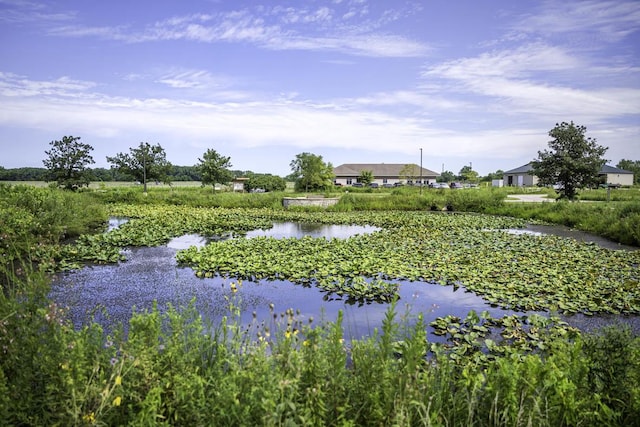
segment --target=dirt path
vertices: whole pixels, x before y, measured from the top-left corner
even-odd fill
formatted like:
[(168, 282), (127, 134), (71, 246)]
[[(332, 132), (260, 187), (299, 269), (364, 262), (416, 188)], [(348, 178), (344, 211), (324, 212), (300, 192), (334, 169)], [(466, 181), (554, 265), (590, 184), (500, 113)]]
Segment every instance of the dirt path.
[(553, 202), (556, 200), (553, 198), (548, 198), (546, 194), (515, 194), (513, 195), (509, 195), (505, 201), (508, 202)]

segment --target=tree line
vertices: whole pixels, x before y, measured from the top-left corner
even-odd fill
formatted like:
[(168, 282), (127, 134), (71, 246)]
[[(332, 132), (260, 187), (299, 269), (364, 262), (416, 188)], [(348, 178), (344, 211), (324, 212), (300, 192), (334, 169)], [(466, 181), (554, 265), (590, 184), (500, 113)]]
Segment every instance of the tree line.
[[(106, 157), (111, 165), (110, 169), (88, 167), (95, 162), (91, 154), (92, 146), (82, 142), (80, 137), (64, 136), (61, 140), (51, 141), (49, 150), (45, 151), (44, 168), (27, 168), (5, 169), (0, 165), (0, 180), (46, 181), (55, 183), (61, 188), (74, 189), (89, 185), (90, 181), (137, 181), (144, 185), (145, 192), (149, 181), (168, 183), (175, 181), (200, 181), (203, 186), (211, 185), (215, 191), (216, 184), (228, 184), (237, 177), (246, 177), (245, 190), (281, 191), (286, 188), (286, 179), (269, 174), (257, 174), (250, 171), (232, 171), (230, 158), (222, 155), (213, 149), (207, 149), (195, 166), (174, 166), (166, 158), (166, 153), (160, 145), (143, 142), (126, 152)], [(538, 158), (532, 161), (533, 172), (539, 179), (540, 185), (555, 185), (559, 187), (561, 196), (571, 199), (575, 197), (577, 189), (597, 185), (599, 172), (606, 161), (603, 157), (608, 148), (597, 144), (595, 139), (586, 136), (586, 127), (563, 121), (548, 132), (553, 139), (549, 142), (549, 150), (539, 151)], [(297, 191), (319, 191), (331, 189), (334, 184), (333, 164), (323, 161), (322, 156), (306, 152), (297, 155), (290, 165), (292, 173), (285, 178), (294, 181)], [(448, 182), (458, 179), (467, 182), (489, 181), (502, 178), (503, 171), (499, 170), (482, 178), (469, 166), (464, 166), (456, 177), (451, 171), (444, 171), (438, 180)], [(622, 159), (616, 167), (634, 172), (634, 184), (640, 183), (640, 161)], [(371, 182), (375, 179), (370, 171), (361, 171), (360, 181)]]
[(50, 150), (45, 150), (46, 157), (43, 161), (44, 168), (28, 167), (6, 169), (0, 165), (0, 181), (45, 181), (62, 188), (74, 190), (88, 185), (92, 181), (104, 182), (125, 181), (135, 181), (141, 183), (146, 191), (148, 182), (161, 182), (170, 184), (176, 181), (196, 181), (214, 188), (216, 184), (228, 184), (237, 177), (245, 177), (245, 190), (249, 191), (255, 188), (260, 188), (265, 191), (283, 191), (286, 187), (286, 181), (282, 178), (269, 174), (261, 174), (250, 171), (231, 170), (230, 158), (221, 155), (212, 149), (208, 149), (195, 166), (179, 166), (171, 164), (166, 158), (166, 153), (159, 143), (154, 145), (142, 141), (138, 146), (130, 148), (128, 153), (117, 153), (114, 157), (107, 156), (107, 161), (111, 164), (111, 168), (92, 168), (88, 165), (95, 163), (91, 153), (93, 146), (81, 142), (81, 137), (65, 136), (60, 140), (50, 141)]

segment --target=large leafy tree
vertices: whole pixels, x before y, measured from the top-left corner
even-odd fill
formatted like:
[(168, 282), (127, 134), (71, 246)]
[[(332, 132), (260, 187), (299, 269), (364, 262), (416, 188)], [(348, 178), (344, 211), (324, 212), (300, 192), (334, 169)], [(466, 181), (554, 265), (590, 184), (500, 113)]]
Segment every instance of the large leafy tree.
[(538, 151), (538, 158), (532, 162), (532, 173), (538, 177), (540, 185), (558, 185), (561, 198), (574, 199), (577, 193), (577, 189), (592, 185), (597, 185), (599, 172), (606, 161), (603, 156), (608, 148), (598, 145), (594, 138), (586, 137), (586, 127), (571, 123), (562, 122), (549, 131), (549, 136), (554, 139), (548, 142), (550, 150)]
[(373, 182), (374, 178), (373, 172), (370, 170), (361, 170), (358, 178), (358, 182), (362, 183), (363, 185), (367, 186)]
[(466, 166), (462, 167), (459, 173), (459, 179), (465, 182), (474, 183), (478, 181), (479, 177), (479, 176), (478, 172), (473, 170), (471, 166)]
[(324, 163), (322, 156), (306, 152), (296, 155), (295, 159), (289, 163), (292, 171), (291, 177), (295, 178), (295, 189), (298, 191), (311, 191), (328, 189), (332, 187), (334, 176), (332, 163)]
[(635, 160), (635, 161), (623, 159), (617, 164), (618, 168), (626, 170), (634, 173), (634, 184), (640, 184), (640, 160)]
[(232, 166), (230, 162), (230, 157), (221, 156), (216, 150), (208, 149), (199, 160), (197, 167), (201, 175), (202, 186), (211, 184), (215, 190), (215, 184), (227, 184), (234, 178), (234, 174), (228, 169)]
[(87, 166), (96, 162), (90, 154), (93, 149), (91, 145), (80, 142), (81, 137), (65, 136), (60, 140), (50, 142), (51, 149), (45, 151), (47, 158), (43, 160), (44, 165), (48, 170), (46, 177), (46, 181), (56, 181), (58, 185), (67, 189), (74, 189), (84, 185), (89, 186), (91, 174)]
[(119, 153), (112, 157), (107, 156), (107, 161), (112, 164), (112, 168), (116, 169), (120, 172), (130, 176), (144, 184), (144, 192), (147, 193), (147, 180), (159, 180), (165, 182), (169, 182), (169, 174), (172, 168), (171, 164), (166, 158), (166, 154), (160, 144), (152, 145), (146, 142), (141, 142), (138, 147), (130, 148), (130, 153)]

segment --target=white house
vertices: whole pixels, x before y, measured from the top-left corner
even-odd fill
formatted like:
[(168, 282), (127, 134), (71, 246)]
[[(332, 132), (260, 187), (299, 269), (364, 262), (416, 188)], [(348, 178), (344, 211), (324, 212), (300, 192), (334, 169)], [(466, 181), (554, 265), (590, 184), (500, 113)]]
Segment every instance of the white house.
[(425, 168), (420, 169), (419, 165), (411, 164), (389, 164), (385, 163), (371, 164), (355, 164), (343, 164), (334, 168), (335, 182), (338, 185), (344, 185), (349, 186), (357, 183), (362, 171), (371, 171), (374, 178), (372, 182), (382, 186), (389, 186), (397, 183), (416, 184), (420, 184), (420, 180), (425, 185), (436, 182), (436, 179), (440, 174)]
[(538, 177), (537, 177), (531, 173), (532, 167), (531, 163), (504, 172), (503, 179), (504, 185), (509, 187), (514, 186), (518, 187), (529, 186), (533, 186), (537, 185), (538, 181)]
[[(505, 186), (514, 186), (518, 187), (529, 186), (534, 186), (538, 184), (538, 178), (532, 174), (532, 165), (530, 163), (514, 169), (504, 172), (504, 180)], [(608, 165), (604, 165), (599, 173), (603, 183), (615, 185), (629, 186), (633, 185), (634, 179), (634, 173)]]
[(601, 176), (604, 182), (603, 183), (614, 185), (628, 186), (632, 186), (634, 182), (634, 174), (633, 172), (621, 169), (608, 165), (604, 165), (601, 170), (599, 176)]

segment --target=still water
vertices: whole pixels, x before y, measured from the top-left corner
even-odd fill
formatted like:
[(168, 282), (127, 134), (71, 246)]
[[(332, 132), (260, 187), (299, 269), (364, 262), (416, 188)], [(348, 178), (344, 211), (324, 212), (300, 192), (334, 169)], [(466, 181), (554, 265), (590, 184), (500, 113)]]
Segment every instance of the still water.
[[(205, 319), (216, 322), (229, 313), (230, 300), (241, 309), (243, 322), (250, 322), (254, 313), (259, 321), (268, 321), (272, 314), (268, 306), (273, 305), (277, 314), (290, 309), (299, 312), (297, 319), (303, 321), (313, 318), (315, 324), (322, 320), (334, 321), (341, 310), (344, 315), (343, 327), (347, 338), (359, 338), (373, 334), (375, 328), (380, 328), (389, 305), (385, 303), (353, 304), (329, 295), (314, 287), (305, 287), (285, 281), (243, 281), (234, 294), (230, 285), (239, 283), (232, 279), (215, 278), (201, 279), (196, 277), (192, 269), (179, 267), (174, 258), (179, 249), (206, 244), (206, 239), (196, 235), (187, 235), (172, 240), (165, 246), (126, 249), (126, 261), (115, 265), (85, 267), (80, 270), (58, 275), (52, 284), (51, 297), (60, 304), (68, 307), (68, 314), (77, 327), (94, 319), (104, 325), (107, 330), (119, 323), (127, 324), (133, 310), (150, 310), (155, 301), (162, 310), (169, 304), (178, 308), (195, 300), (195, 306)], [(410, 325), (420, 312), (428, 323), (438, 317), (450, 314), (465, 317), (470, 310), (479, 312), (486, 310), (496, 317), (519, 312), (509, 311), (494, 307), (481, 298), (460, 288), (424, 282), (398, 281), (400, 298), (397, 308), (398, 317), (405, 317)], [(258, 230), (248, 233), (247, 238), (258, 236), (271, 236), (279, 238), (304, 236), (348, 238), (353, 235), (374, 232), (375, 227), (286, 223), (278, 223), (270, 230)], [(583, 329), (589, 330), (618, 320), (613, 317), (596, 317), (572, 316), (564, 320)], [(640, 319), (636, 316), (622, 319), (638, 332)], [(110, 225), (115, 228), (125, 220), (114, 218)], [(439, 339), (432, 335), (431, 340)]]

